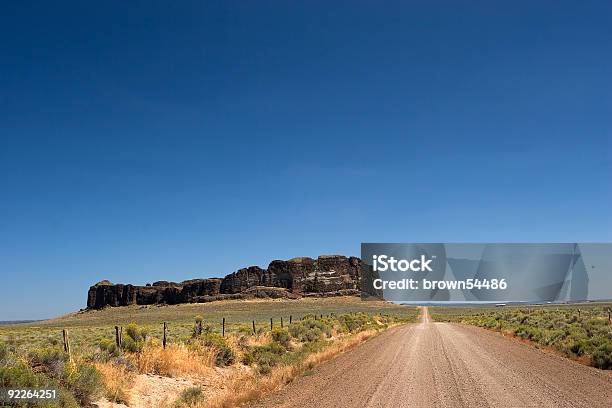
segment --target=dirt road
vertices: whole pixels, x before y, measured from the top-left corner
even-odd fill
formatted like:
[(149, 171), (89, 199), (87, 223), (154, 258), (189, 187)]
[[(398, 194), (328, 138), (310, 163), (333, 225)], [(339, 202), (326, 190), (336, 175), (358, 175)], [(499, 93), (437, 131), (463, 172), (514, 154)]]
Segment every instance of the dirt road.
[(588, 407), (612, 407), (612, 372), (599, 370), (581, 365), (565, 358), (543, 352), (532, 347), (483, 329), (452, 324), (431, 322), (425, 308), (422, 323), (392, 329), (339, 357), (316, 368), (312, 375), (299, 378), (280, 392), (259, 403), (258, 407), (342, 408), (349, 407)]

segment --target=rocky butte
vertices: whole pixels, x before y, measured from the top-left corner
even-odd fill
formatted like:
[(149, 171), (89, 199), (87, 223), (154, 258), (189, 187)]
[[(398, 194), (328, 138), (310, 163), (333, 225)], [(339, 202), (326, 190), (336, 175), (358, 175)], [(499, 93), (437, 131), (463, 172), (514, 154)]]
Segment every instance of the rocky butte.
[(113, 284), (105, 279), (91, 287), (88, 292), (87, 307), (97, 309), (107, 306), (194, 303), (228, 299), (242, 299), (258, 297), (286, 298), (296, 298), (308, 296), (325, 296), (356, 295), (360, 293), (360, 276), (361, 260), (356, 257), (349, 257), (338, 255), (323, 255), (315, 259), (303, 257), (286, 260), (273, 260), (265, 270), (257, 266), (243, 268), (222, 278), (194, 279), (178, 283), (163, 281), (156, 282), (142, 286), (127, 284)]

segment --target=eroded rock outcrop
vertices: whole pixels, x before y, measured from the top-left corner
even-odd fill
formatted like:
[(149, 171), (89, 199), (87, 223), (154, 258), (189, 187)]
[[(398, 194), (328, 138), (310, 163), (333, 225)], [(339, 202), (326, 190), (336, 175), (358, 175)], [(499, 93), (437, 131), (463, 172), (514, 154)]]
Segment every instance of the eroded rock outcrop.
[(245, 268), (243, 268), (225, 277), (222, 281), (220, 287), (220, 293), (233, 294), (242, 292), (251, 287), (256, 286), (274, 286), (274, 282), (268, 271), (257, 266), (252, 266)]
[(106, 280), (102, 281), (91, 287), (88, 292), (87, 304), (88, 308), (101, 308), (107, 306), (125, 306), (133, 304), (143, 305), (154, 304), (170, 304), (204, 302), (226, 299), (237, 299), (257, 297), (268, 297), (275, 298), (284, 297), (354, 295), (359, 293), (360, 286), (359, 282), (361, 262), (360, 258), (337, 255), (322, 255), (315, 259), (303, 257), (286, 260), (273, 260), (266, 270), (256, 266), (243, 268), (222, 278), (194, 279), (178, 283), (165, 281), (160, 281), (142, 286), (127, 284), (113, 284)]

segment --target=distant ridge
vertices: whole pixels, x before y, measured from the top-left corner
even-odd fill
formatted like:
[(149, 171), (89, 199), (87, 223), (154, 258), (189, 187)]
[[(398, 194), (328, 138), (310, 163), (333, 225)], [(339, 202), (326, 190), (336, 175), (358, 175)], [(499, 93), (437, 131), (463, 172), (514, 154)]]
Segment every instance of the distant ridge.
[(21, 324), (30, 323), (42, 321), (44, 320), (10, 320), (8, 321), (0, 321), (0, 325), (4, 325)]

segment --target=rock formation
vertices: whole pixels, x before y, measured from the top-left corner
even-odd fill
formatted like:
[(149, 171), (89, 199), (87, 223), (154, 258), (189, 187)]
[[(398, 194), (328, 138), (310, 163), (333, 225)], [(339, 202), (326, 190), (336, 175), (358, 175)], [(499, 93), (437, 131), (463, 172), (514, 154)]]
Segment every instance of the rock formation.
[(361, 260), (356, 257), (348, 257), (337, 255), (323, 255), (315, 259), (304, 257), (287, 260), (273, 260), (266, 270), (256, 266), (243, 268), (222, 278), (194, 279), (178, 283), (163, 281), (156, 282), (142, 286), (127, 284), (113, 284), (106, 280), (102, 281), (91, 287), (88, 292), (87, 307), (97, 309), (109, 306), (192, 303), (215, 301), (213, 300), (265, 297), (275, 298), (284, 297), (351, 295), (359, 294)]

